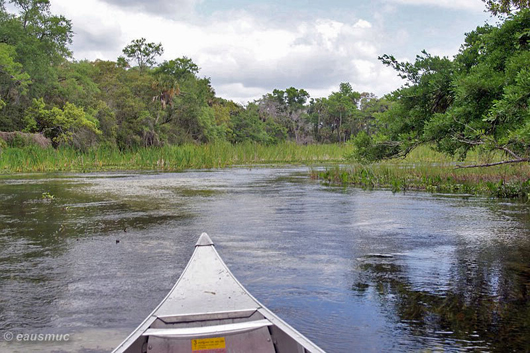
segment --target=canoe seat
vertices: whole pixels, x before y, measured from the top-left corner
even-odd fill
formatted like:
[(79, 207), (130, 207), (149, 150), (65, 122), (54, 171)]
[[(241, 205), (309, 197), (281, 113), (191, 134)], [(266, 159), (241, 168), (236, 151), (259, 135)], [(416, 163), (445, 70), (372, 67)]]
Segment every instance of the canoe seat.
[(215, 335), (224, 335), (241, 333), (258, 329), (263, 327), (272, 326), (271, 322), (265, 319), (261, 320), (218, 325), (199, 327), (168, 328), (163, 328), (149, 329), (144, 332), (142, 336), (153, 336), (167, 338), (197, 338)]
[[(251, 308), (253, 309), (248, 309), (225, 311), (219, 311), (204, 313), (189, 314), (179, 315), (158, 315), (157, 318), (159, 320), (165, 325), (170, 324), (176, 324), (192, 322), (217, 320), (238, 319), (250, 320), (265, 319), (261, 314), (256, 314), (259, 308)], [(151, 327), (156, 328), (164, 328), (159, 326)]]

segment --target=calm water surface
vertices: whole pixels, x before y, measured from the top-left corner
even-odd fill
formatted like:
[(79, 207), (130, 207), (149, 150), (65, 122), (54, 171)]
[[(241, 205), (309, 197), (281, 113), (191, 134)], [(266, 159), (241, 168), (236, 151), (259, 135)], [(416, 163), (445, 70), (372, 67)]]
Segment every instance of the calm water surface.
[[(105, 352), (111, 350), (150, 313), (174, 284), (191, 255), (195, 241), (202, 232), (209, 233), (232, 272), (259, 300), (328, 352), (412, 352), (440, 351), (530, 352), (530, 205), (469, 197), (417, 193), (393, 194), (388, 191), (368, 191), (327, 187), (307, 178), (307, 168), (239, 169), (205, 172), (201, 171), (173, 174), (111, 174), (0, 176), (0, 352)], [(5, 342), (4, 334), (68, 334), (67, 342)], [(43, 193), (53, 194), (53, 199), (42, 198)]]

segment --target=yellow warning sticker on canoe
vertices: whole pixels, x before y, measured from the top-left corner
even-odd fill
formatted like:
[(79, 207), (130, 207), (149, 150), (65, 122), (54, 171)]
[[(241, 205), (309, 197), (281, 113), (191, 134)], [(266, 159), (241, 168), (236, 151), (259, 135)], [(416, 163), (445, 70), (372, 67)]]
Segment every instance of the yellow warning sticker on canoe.
[(192, 352), (205, 351), (213, 351), (221, 353), (221, 352), (225, 352), (226, 346), (225, 337), (218, 337), (214, 338), (196, 339), (191, 340), (192, 346)]

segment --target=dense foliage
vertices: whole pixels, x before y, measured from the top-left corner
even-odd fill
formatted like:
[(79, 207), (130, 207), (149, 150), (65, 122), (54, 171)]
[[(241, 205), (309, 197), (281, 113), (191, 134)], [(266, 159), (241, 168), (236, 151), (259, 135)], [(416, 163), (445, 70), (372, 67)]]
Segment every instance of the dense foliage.
[(380, 57), (383, 63), (394, 68), (407, 82), (404, 86), (389, 95), (390, 109), (377, 117), (377, 133), (371, 135), (361, 134), (354, 139), (358, 159), (373, 160), (405, 155), (420, 144), (434, 144), (438, 151), (464, 158), (469, 150), (479, 148), (490, 151), (497, 150), (505, 152), (507, 158), (502, 163), (528, 162), (530, 154), (530, 115), (529, 111), (530, 97), (530, 10), (523, 10), (510, 16), (498, 27), (488, 25), (482, 26), (467, 34), (465, 42), (453, 60), (433, 56), (425, 52), (418, 56), (414, 63), (400, 62), (390, 55)]
[(486, 4), (488, 10), (494, 15), (498, 15), (509, 14), (516, 11), (527, 8), (526, 9), (530, 8), (530, 0), (483, 0)]

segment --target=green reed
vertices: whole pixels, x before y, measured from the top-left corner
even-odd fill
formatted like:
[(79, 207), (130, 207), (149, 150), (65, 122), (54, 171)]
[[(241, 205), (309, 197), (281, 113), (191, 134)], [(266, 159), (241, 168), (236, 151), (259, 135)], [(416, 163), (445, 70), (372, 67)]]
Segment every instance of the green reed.
[(528, 200), (530, 193), (530, 164), (503, 165), (493, 167), (471, 168), (458, 168), (459, 165), (464, 165), (493, 162), (503, 157), (499, 154), (485, 154), (478, 151), (469, 154), (465, 161), (455, 161), (451, 158), (424, 147), (416, 150), (404, 159), (371, 164), (365, 164), (353, 163), (346, 166), (329, 168), (324, 171), (312, 171), (312, 178), (321, 180), (328, 184), (339, 185), (352, 185), (368, 189), (379, 188), (388, 188), (395, 192), (410, 190), (423, 190), (435, 193), (454, 193), (478, 195), (484, 195), (502, 198), (516, 198)]
[(34, 146), (30, 146), (19, 148), (5, 148), (0, 155), (0, 172), (5, 173), (30, 172), (80, 172), (122, 170), (140, 170), (179, 171), (189, 169), (199, 169), (222, 168), (238, 165), (275, 164), (310, 164), (322, 162), (336, 162), (341, 161), (345, 151), (341, 145), (312, 145), (304, 146), (288, 143), (273, 145), (246, 144), (212, 143), (213, 144), (153, 147), (124, 151), (109, 147), (102, 147), (82, 152), (71, 148), (45, 149)]

